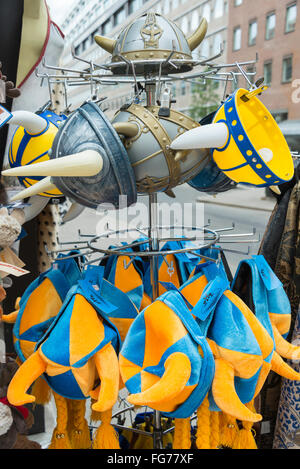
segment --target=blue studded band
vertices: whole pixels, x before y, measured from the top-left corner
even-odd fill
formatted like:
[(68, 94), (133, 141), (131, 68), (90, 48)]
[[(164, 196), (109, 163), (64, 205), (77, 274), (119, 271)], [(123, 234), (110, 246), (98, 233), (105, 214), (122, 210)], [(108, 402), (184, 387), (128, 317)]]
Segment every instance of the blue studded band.
[[(271, 171), (270, 169), (255, 149), (248, 137), (239, 118), (235, 101), (235, 96), (238, 90), (226, 100), (224, 104), (224, 108), (226, 119), (226, 123), (229, 129), (230, 137), (233, 138), (241, 153), (246, 161), (245, 163), (235, 167), (227, 169), (222, 169), (223, 172), (232, 171), (240, 168), (248, 164), (261, 179), (265, 181), (265, 184), (260, 184), (256, 187), (266, 187), (272, 185), (277, 185), (286, 182)], [(223, 119), (217, 122), (224, 122)]]

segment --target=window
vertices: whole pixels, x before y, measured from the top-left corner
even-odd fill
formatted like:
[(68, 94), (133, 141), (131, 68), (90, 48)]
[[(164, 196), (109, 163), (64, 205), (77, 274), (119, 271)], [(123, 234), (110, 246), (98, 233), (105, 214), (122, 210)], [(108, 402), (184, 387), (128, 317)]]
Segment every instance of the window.
[(140, 5), (140, 0), (129, 0), (128, 9), (128, 13), (131, 14), (135, 12), (139, 9)]
[(176, 85), (174, 84), (173, 83), (171, 89), (172, 97), (176, 97)]
[(222, 46), (222, 37), (220, 33), (219, 33), (214, 36), (213, 45), (213, 54), (216, 55), (219, 53)]
[(273, 11), (272, 13), (268, 14), (266, 18), (266, 30), (265, 39), (268, 40), (272, 39), (275, 35), (276, 19), (276, 15)]
[(164, 9), (164, 13), (166, 16), (169, 12), (169, 0), (166, 0), (165, 2)]
[(215, 3), (214, 15), (216, 19), (217, 18), (222, 17), (222, 16), (224, 12), (224, 5), (223, 0), (216, 0)]
[(191, 28), (192, 30), (196, 30), (199, 25), (199, 16), (197, 11), (195, 11), (192, 13), (191, 24)]
[(203, 8), (202, 16), (209, 22), (210, 20), (211, 13), (210, 9), (210, 5), (207, 3), (206, 3)]
[(207, 38), (202, 42), (201, 47), (201, 53), (200, 51), (201, 57), (208, 58), (209, 56), (209, 39)]
[(292, 81), (293, 67), (293, 56), (283, 57), (282, 77), (282, 82), (284, 83), (288, 83)]
[(234, 0), (234, 4), (235, 8), (236, 6), (240, 6), (243, 2), (243, 0)]
[(257, 20), (254, 20), (249, 23), (248, 38), (248, 45), (251, 46), (255, 45), (256, 44), (257, 32), (258, 29), (257, 24)]
[(184, 34), (187, 34), (188, 30), (188, 21), (186, 16), (182, 19), (181, 28)]
[(110, 20), (107, 20), (102, 26), (102, 34), (104, 35), (108, 34), (111, 29), (111, 24)]
[(241, 47), (241, 33), (242, 35), (241, 29), (240, 27), (236, 27), (233, 32), (233, 51), (236, 51), (240, 49)]
[(186, 93), (186, 84), (183, 80), (181, 83), (181, 95), (185, 95)]
[(125, 20), (125, 9), (124, 7), (120, 9), (114, 14), (114, 26), (115, 26), (121, 23)]
[(272, 81), (272, 61), (268, 61), (264, 63), (264, 76), (265, 84), (269, 86), (271, 85)]
[(286, 10), (286, 17), (285, 32), (287, 33), (292, 32), (295, 30), (297, 15), (297, 5), (295, 4), (291, 4), (293, 5), (288, 6)]
[(172, 9), (173, 10), (177, 9), (178, 7), (178, 0), (173, 0)]

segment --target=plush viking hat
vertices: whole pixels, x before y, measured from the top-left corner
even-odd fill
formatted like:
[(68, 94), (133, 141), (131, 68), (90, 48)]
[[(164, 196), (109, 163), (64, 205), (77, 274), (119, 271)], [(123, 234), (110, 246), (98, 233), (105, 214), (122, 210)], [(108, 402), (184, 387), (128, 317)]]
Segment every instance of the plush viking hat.
[(291, 309), (290, 302), (284, 289), (282, 284), (262, 255), (258, 255), (240, 262), (232, 284), (232, 290), (238, 294), (253, 311), (264, 326), (268, 331), (274, 342), (274, 348), (282, 357), (290, 359), (300, 359), (300, 348), (286, 341), (285, 339), (289, 333), (291, 321)]
[(27, 287), (20, 300), (16, 302), (16, 311), (10, 314), (1, 316), (4, 322), (14, 323), (13, 333), (14, 347), (21, 361), (27, 359), (33, 352), (37, 343), (42, 337), (52, 322), (59, 311), (71, 286), (77, 282), (81, 275), (78, 267), (74, 259), (64, 259), (65, 255), (59, 254), (57, 264), (41, 274)]
[[(193, 129), (177, 137), (171, 144), (171, 148), (177, 150), (185, 150), (199, 148), (211, 148), (213, 157), (220, 170), (233, 181), (263, 187), (278, 185), (292, 179), (294, 172), (292, 156), (286, 141), (276, 122), (268, 110), (256, 96), (257, 92), (249, 92), (244, 89), (238, 89), (225, 101), (216, 113), (212, 124), (207, 125)], [(256, 91), (263, 91), (263, 88)]]
[[(135, 204), (137, 195), (134, 175), (124, 147), (116, 131), (104, 114), (95, 103), (87, 102), (73, 113), (60, 128), (54, 140), (51, 152), (51, 160), (29, 166), (15, 168), (4, 171), (2, 175), (27, 176), (46, 176), (39, 184), (38, 193), (31, 188), (25, 190), (18, 194), (18, 198), (24, 198), (56, 187), (65, 195), (79, 204), (93, 208), (97, 208), (99, 204), (111, 204), (115, 207), (119, 208), (119, 195), (127, 195), (127, 205)], [(119, 129), (121, 133), (137, 131), (137, 127), (128, 125)]]

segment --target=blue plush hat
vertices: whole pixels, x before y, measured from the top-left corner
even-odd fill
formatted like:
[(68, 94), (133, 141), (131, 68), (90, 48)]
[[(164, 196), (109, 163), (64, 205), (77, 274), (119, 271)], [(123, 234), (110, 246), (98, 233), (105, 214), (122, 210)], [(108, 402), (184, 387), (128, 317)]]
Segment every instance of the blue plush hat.
[(34, 350), (36, 344), (42, 337), (53, 321), (60, 309), (70, 288), (80, 279), (81, 274), (75, 259), (64, 259), (64, 255), (60, 254), (56, 263), (49, 269), (43, 273), (28, 286), (23, 295), (19, 303), (19, 309), (13, 331), (14, 346), (17, 353), (22, 362), (29, 357)]
[(288, 343), (284, 340), (288, 333), (290, 328), (291, 318), (291, 309), (289, 300), (282, 284), (262, 255), (258, 255), (240, 262), (236, 274), (232, 283), (232, 290), (238, 294), (255, 314), (259, 320), (266, 329), (274, 341), (274, 347), (279, 354), (286, 358), (295, 359), (300, 358), (300, 348)]

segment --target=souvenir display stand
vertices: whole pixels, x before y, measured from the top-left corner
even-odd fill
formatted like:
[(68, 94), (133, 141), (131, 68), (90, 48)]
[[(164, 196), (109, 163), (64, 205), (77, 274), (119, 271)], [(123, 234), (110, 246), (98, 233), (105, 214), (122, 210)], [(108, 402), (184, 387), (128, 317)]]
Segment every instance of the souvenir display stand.
[[(248, 256), (251, 244), (259, 243), (255, 228), (250, 233), (230, 233), (236, 226), (213, 229), (209, 223), (204, 226), (164, 226), (159, 220), (158, 191), (174, 198), (173, 188), (186, 182), (196, 190), (215, 194), (227, 191), (239, 183), (278, 190), (277, 186), (291, 180), (294, 173), (292, 154), (274, 119), (258, 98), (267, 88), (260, 78), (254, 83), (255, 72), (246, 72), (245, 68), (256, 63), (258, 59), (230, 64), (215, 62), (222, 56), (223, 50), (213, 57), (196, 59), (193, 52), (205, 38), (207, 23), (204, 18), (191, 37), (186, 37), (177, 25), (161, 15), (148, 13), (137, 18), (124, 29), (116, 40), (95, 35), (96, 43), (111, 55), (107, 62), (99, 64), (73, 55), (79, 69), (59, 67), (42, 62), (51, 73), (36, 72), (36, 76), (48, 82), (50, 100), (37, 114), (20, 111), (10, 115), (10, 123), (18, 125), (9, 149), (10, 168), (2, 176), (17, 176), (24, 188), (11, 202), (37, 196), (46, 198), (67, 197), (75, 204), (74, 217), (85, 207), (122, 208), (121, 197), (126, 196), (125, 208), (135, 204), (139, 194), (148, 198), (148, 225), (115, 230), (108, 227), (103, 234), (79, 233), (79, 238), (61, 242), (61, 249), (44, 248), (52, 262), (51, 268), (30, 286), (7, 321), (16, 320), (15, 345), (22, 363), (8, 389), (8, 400), (15, 405), (33, 402), (34, 398), (26, 393), (29, 387), (43, 375), (53, 392), (57, 409), (57, 425), (52, 435), (51, 448), (91, 448), (88, 430), (92, 434), (95, 428), (84, 423), (85, 400), (91, 396), (93, 409), (101, 421), (92, 447), (110, 449), (118, 447), (113, 429), (152, 438), (153, 449), (164, 449), (166, 436), (177, 429), (176, 448), (191, 448), (190, 423), (197, 419), (196, 447), (200, 449), (226, 446), (243, 449), (256, 447), (251, 426), (263, 418), (254, 410), (254, 401), (271, 369), (290, 379), (298, 379), (300, 375), (286, 366), (280, 356), (287, 358), (300, 351), (284, 341), (288, 320), (277, 323), (287, 305), (281, 284), (261, 255), (241, 262), (241, 273), (233, 280), (224, 255), (226, 251)], [(198, 123), (188, 116), (173, 109), (174, 98), (169, 84), (185, 80), (197, 86), (200, 80), (214, 80), (224, 84), (224, 93), (219, 108)], [(135, 347), (135, 336), (146, 335), (147, 321), (143, 321), (148, 308), (153, 310), (161, 297), (160, 284), (166, 289), (164, 308), (178, 327), (158, 362), (143, 369), (140, 363), (142, 347)], [(124, 257), (123, 273), (139, 260), (149, 262), (149, 290), (137, 308), (129, 293), (104, 277), (105, 263)], [(18, 327), (38, 287), (42, 289), (50, 278), (57, 300), (50, 315), (27, 330), (25, 343)], [(101, 85), (132, 84), (133, 94), (110, 121), (102, 108), (105, 104)], [(160, 280), (161, 259), (171, 277), (174, 265), (168, 263), (168, 256), (193, 260), (193, 265), (182, 285), (172, 285), (172, 281)], [(132, 424), (136, 406), (151, 408), (152, 430), (143, 430)], [(88, 86), (90, 98), (73, 111), (68, 100), (68, 91), (75, 86)], [(130, 316), (118, 305), (120, 316), (110, 316), (114, 293), (126, 302), (135, 314)], [(53, 89), (59, 86), (64, 88), (65, 108), (59, 115), (54, 112)], [(86, 343), (81, 340), (80, 313), (85, 307), (89, 318)], [(195, 303), (181, 290), (198, 280), (203, 287), (195, 287), (197, 299)], [(130, 398), (119, 397), (119, 408), (111, 414), (119, 394), (119, 371)], [(236, 86), (236, 77), (243, 77), (247, 86), (230, 93), (227, 85)], [(244, 283), (245, 270), (259, 287), (259, 294)], [(248, 252), (224, 247), (227, 243), (248, 245)], [(123, 339), (112, 317), (127, 324)], [(168, 403), (167, 381), (171, 375), (174, 391)], [(77, 259), (71, 275), (67, 261)], [(221, 422), (226, 438), (218, 441)], [(270, 320), (268, 300), (276, 310)], [(147, 388), (142, 390), (142, 371), (146, 377)], [(167, 417), (170, 421), (168, 428), (163, 428), (162, 419)], [(127, 243), (132, 232), (137, 233), (135, 241)], [(104, 297), (103, 281), (111, 296)], [(146, 277), (144, 272), (138, 277), (142, 285)], [(55, 344), (64, 337), (62, 350)], [(115, 245), (104, 248), (106, 241), (112, 241)], [(65, 281), (54, 284), (63, 273)], [(98, 268), (97, 279), (90, 264)], [(123, 236), (127, 242), (114, 242)], [(164, 390), (161, 403), (158, 390)], [(182, 442), (178, 435), (178, 428), (182, 433)], [(261, 310), (262, 297), (266, 308)], [(142, 301), (149, 301), (141, 310)]]

